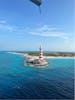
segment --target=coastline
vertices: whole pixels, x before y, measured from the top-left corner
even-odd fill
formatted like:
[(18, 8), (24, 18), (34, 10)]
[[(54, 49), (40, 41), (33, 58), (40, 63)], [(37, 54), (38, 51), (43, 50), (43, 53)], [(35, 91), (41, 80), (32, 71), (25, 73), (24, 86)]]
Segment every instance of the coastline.
[(44, 58), (48, 59), (52, 58), (51, 59), (53, 58), (60, 59), (58, 58), (63, 59), (75, 59), (75, 57), (67, 57), (57, 56), (59, 57), (49, 56), (51, 57), (46, 57)]
[[(27, 54), (29, 53), (25, 53), (13, 52), (7, 52), (7, 53), (20, 55), (25, 56), (23, 57), (28, 58), (36, 59), (40, 56), (34, 56)], [(44, 59), (51, 59), (49, 58), (54, 59), (60, 59), (58, 58), (63, 59), (75, 59), (74, 55), (73, 57), (65, 56), (67, 57), (59, 56), (55, 57), (57, 56), (44, 56)]]
[(13, 54), (25, 56), (24, 55), (23, 53), (12, 52), (8, 52), (6, 53)]
[(12, 52), (8, 52), (6, 53), (15, 54), (20, 54), (23, 55), (20, 53)]

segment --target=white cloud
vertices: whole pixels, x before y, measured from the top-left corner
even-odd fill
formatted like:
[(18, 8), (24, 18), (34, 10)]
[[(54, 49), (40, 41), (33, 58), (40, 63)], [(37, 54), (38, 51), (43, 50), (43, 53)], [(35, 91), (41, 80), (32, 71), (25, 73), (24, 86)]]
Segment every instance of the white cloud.
[(45, 25), (37, 29), (38, 32), (38, 30), (41, 31), (52, 31), (57, 29), (53, 27), (50, 27), (50, 25)]
[(5, 23), (0, 23), (0, 30), (5, 30), (13, 32), (17, 34), (23, 34), (21, 35), (26, 34), (28, 34), (35, 35), (43, 37), (54, 37), (55, 39), (55, 37), (64, 39), (64, 40), (68, 41), (69, 37), (68, 38), (67, 33), (62, 32), (58, 31), (58, 29), (54, 27), (52, 27), (49, 25), (44, 25), (41, 27), (33, 29), (28, 27), (24, 28), (26, 27), (19, 28), (21, 27), (16, 27), (9, 25)]
[(15, 30), (14, 29), (14, 27), (6, 24), (1, 23), (0, 26), (0, 30), (11, 31)]
[(0, 30), (9, 31), (14, 31), (15, 29), (15, 27), (11, 25), (8, 24), (6, 20), (0, 20)]
[(67, 33), (62, 32), (58, 31), (58, 29), (53, 27), (47, 26), (49, 25), (45, 25), (39, 28), (33, 29), (34, 30), (30, 31), (30, 34), (35, 35), (46, 37), (54, 37), (63, 38), (64, 40), (68, 40), (68, 38)]

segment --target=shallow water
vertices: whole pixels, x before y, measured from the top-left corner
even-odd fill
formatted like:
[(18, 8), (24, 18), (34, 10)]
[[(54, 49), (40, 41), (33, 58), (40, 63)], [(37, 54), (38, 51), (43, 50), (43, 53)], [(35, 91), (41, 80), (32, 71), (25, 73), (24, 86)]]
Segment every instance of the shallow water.
[(24, 63), (25, 59), (20, 55), (13, 54), (9, 54), (4, 52), (0, 52), (0, 99), (32, 99), (73, 99), (74, 95), (74, 63), (74, 59), (57, 59), (51, 58), (53, 59), (48, 59), (46, 60), (50, 63), (49, 64), (46, 68), (38, 68), (34, 67), (24, 66)]

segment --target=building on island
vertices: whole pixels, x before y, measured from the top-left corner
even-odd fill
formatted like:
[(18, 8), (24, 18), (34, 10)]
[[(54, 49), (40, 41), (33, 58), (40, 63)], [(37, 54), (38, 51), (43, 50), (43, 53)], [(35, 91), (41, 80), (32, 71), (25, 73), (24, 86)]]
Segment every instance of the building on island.
[(26, 64), (30, 66), (44, 66), (48, 65), (48, 63), (45, 59), (44, 61), (43, 50), (41, 46), (40, 46), (39, 50), (40, 49), (39, 57), (37, 58), (33, 58), (33, 57), (29, 59), (27, 59)]

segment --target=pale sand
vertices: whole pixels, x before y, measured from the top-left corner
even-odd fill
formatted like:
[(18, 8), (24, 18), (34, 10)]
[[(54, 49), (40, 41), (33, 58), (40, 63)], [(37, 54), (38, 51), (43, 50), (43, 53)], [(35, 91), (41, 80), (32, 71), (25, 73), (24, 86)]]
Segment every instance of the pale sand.
[[(59, 57), (51, 56), (44, 56), (44, 59), (48, 59), (52, 58), (50, 59), (55, 58), (57, 58), (60, 59), (58, 58), (63, 59), (75, 59), (75, 57), (67, 57), (57, 56)], [(38, 56), (32, 56), (32, 58), (38, 58)]]
[(23, 55), (24, 57), (24, 54), (15, 52), (9, 52), (7, 53), (14, 54)]
[(63, 59), (75, 59), (75, 57), (65, 57), (59, 56), (57, 57), (51, 56), (47, 57), (44, 58), (48, 59), (52, 58), (50, 59), (54, 58), (58, 59), (56, 58), (60, 59), (58, 58)]

